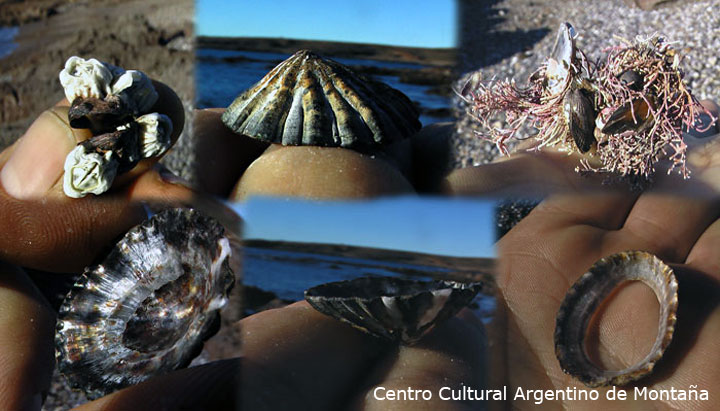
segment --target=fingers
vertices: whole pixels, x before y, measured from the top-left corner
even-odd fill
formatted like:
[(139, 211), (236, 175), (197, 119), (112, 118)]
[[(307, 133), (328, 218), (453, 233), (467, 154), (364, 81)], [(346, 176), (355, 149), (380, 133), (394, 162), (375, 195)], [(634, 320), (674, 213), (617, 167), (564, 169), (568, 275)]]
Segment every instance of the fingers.
[(487, 195), (532, 198), (543, 197), (552, 193), (574, 191), (588, 191), (604, 189), (601, 184), (601, 177), (596, 175), (586, 176), (576, 172), (575, 167), (579, 165), (577, 156), (567, 156), (566, 154), (546, 150), (542, 152), (527, 154), (514, 154), (510, 158), (491, 164), (454, 170), (445, 178), (442, 191), (451, 195)]
[(241, 359), (236, 359), (220, 361), (186, 369), (179, 370), (124, 389), (79, 407), (75, 410), (110, 410), (153, 409), (163, 410), (174, 409), (202, 409), (225, 410), (252, 409), (240, 407), (240, 384), (239, 377), (241, 369)]
[(127, 197), (130, 202), (147, 204), (155, 211), (169, 207), (179, 207), (183, 206), (195, 208), (216, 219), (223, 225), (225, 229), (232, 233), (238, 238), (242, 237), (242, 221), (238, 215), (218, 199), (196, 191), (189, 188), (166, 169), (162, 167), (156, 167), (141, 175), (127, 190)]
[(76, 199), (62, 199), (46, 201), (22, 201), (12, 198), (0, 190), (0, 224), (4, 231), (0, 239), (0, 260), (10, 261), (16, 264), (52, 272), (79, 272), (93, 261), (101, 251), (105, 249), (130, 228), (147, 219), (147, 204), (156, 209), (168, 207), (189, 206), (194, 207), (217, 219), (230, 231), (236, 234), (240, 232), (241, 222), (237, 215), (219, 202), (195, 192), (180, 184), (174, 184), (163, 178), (156, 168), (143, 174), (131, 185), (124, 190), (107, 193), (101, 196)]
[[(477, 389), (483, 388), (486, 380), (486, 338), (481, 323), (456, 317), (439, 326), (414, 347), (401, 347), (399, 351), (381, 345), (374, 339), (317, 312), (303, 301), (281, 309), (265, 311), (242, 320), (243, 357), (175, 372), (120, 391), (84, 406), (79, 409), (129, 409), (135, 407), (146, 408), (150, 405), (168, 408), (209, 406), (203, 400), (222, 405), (220, 409), (243, 409), (264, 410), (287, 409), (329, 409), (347, 408), (349, 398), (355, 407), (366, 409), (386, 409), (387, 404), (399, 409), (414, 409), (418, 402), (377, 401), (372, 394), (383, 395), (389, 390), (413, 388), (432, 391), (434, 399), (427, 403), (437, 405), (444, 409), (451, 405), (458, 409), (471, 409), (477, 402), (470, 401), (454, 403), (440, 399), (440, 390), (447, 386), (460, 391), (463, 385)], [(450, 389), (444, 389), (442, 395), (451, 396)]]
[(487, 389), (487, 374), (493, 370), (487, 370), (487, 342), (485, 332), (478, 322), (461, 320), (460, 317), (454, 317), (433, 330), (414, 346), (400, 346), (396, 354), (387, 356), (375, 366), (375, 372), (368, 378), (351, 408), (366, 410), (415, 410), (420, 406), (426, 409), (461, 410), (477, 409), (478, 405), (477, 397), (466, 397), (462, 399), (463, 386), (479, 392), (483, 389)]
[[(42, 113), (25, 133), (2, 158), (5, 162), (0, 164), (0, 185), (12, 197), (23, 200), (46, 198), (65, 198), (62, 189), (62, 180), (66, 155), (80, 142), (92, 137), (90, 130), (70, 128), (67, 115), (68, 107), (59, 105)], [(184, 114), (181, 101), (171, 89), (162, 83), (154, 82), (159, 98), (153, 109), (169, 116), (173, 122), (172, 142), (176, 141), (182, 131), (184, 120)], [(116, 187), (131, 180), (151, 167), (158, 158), (144, 160), (132, 170), (116, 180)]]
[(267, 148), (269, 144), (249, 137), (236, 134), (224, 125), (220, 118), (224, 109), (196, 110), (193, 127), (196, 144), (195, 150), (196, 172), (199, 189), (212, 194), (227, 197), (234, 186), (246, 168)]
[(116, 237), (145, 218), (145, 212), (140, 204), (131, 203), (121, 194), (109, 194), (100, 198), (87, 198), (65, 201), (21, 201), (11, 197), (0, 190), (0, 223), (4, 232), (0, 239), (0, 259), (24, 266), (55, 272), (77, 272), (94, 259), (96, 254)]
[(11, 196), (18, 199), (37, 199), (45, 195), (53, 186), (62, 185), (63, 166), (67, 155), (77, 143), (92, 136), (88, 130), (73, 129), (69, 126), (67, 116), (68, 107), (53, 107), (40, 115), (13, 147), (13, 151), (4, 164), (0, 164), (0, 183), (5, 191)]
[(627, 249), (637, 249), (651, 252), (667, 262), (680, 263), (684, 262), (693, 246), (700, 236), (720, 215), (720, 197), (712, 198), (679, 196), (651, 191), (640, 196), (630, 213), (622, 229), (607, 235), (606, 242), (615, 252)]
[(720, 243), (720, 220), (715, 220), (700, 236), (690, 252), (685, 262), (689, 266), (699, 271), (704, 273), (717, 281), (720, 281), (720, 254), (718, 250)]
[(53, 333), (55, 320), (53, 311), (22, 270), (0, 261), (0, 348), (0, 409), (39, 409), (49, 388), (54, 365)]
[(314, 310), (306, 302), (300, 302), (284, 308), (265, 311), (242, 320), (243, 351), (241, 387), (242, 409), (264, 410), (287, 409), (337, 409), (338, 404), (343, 404), (348, 391), (356, 387), (356, 381), (387, 351), (377, 340)]

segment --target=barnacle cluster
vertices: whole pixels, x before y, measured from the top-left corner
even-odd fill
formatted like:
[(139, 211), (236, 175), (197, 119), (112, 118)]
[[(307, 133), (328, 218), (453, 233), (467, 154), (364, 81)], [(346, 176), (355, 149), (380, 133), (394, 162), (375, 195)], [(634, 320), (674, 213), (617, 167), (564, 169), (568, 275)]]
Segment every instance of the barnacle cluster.
[[(576, 30), (568, 23), (562, 23), (552, 55), (531, 75), (527, 86), (521, 88), (512, 80), (482, 83), (468, 87), (459, 94), (469, 103), (469, 113), (488, 132), (484, 136), (495, 143), (503, 153), (508, 154), (506, 143), (517, 134), (523, 124), (530, 122), (538, 131), (535, 137), (538, 141), (535, 150), (547, 146), (554, 146), (569, 153), (578, 152), (587, 155), (576, 170), (614, 173), (624, 176), (649, 177), (654, 171), (654, 165), (664, 157), (673, 161), (668, 173), (677, 167), (684, 178), (689, 177), (682, 133), (700, 127), (699, 116), (705, 114), (711, 116), (697, 101), (683, 80), (684, 74), (680, 68), (681, 57), (673, 46), (661, 36), (654, 35), (648, 38), (637, 38), (633, 43), (622, 39), (622, 44), (608, 48), (606, 59), (590, 62), (575, 44)], [(492, 122), (503, 116), (507, 127), (495, 127)], [(588, 157), (597, 157), (600, 163), (589, 161)], [(707, 127), (715, 123), (713, 118)]]
[(93, 137), (80, 143), (67, 155), (64, 167), (63, 189), (66, 195), (75, 198), (83, 197), (89, 193), (99, 195), (109, 189), (115, 176), (131, 169), (142, 159), (160, 155), (168, 149), (171, 143), (172, 123), (168, 116), (148, 112), (158, 99), (158, 95), (148, 77), (140, 71), (123, 69), (94, 59), (87, 60), (74, 56), (67, 60), (59, 78), (71, 107), (68, 114), (70, 126), (77, 128), (87, 128), (92, 131)]

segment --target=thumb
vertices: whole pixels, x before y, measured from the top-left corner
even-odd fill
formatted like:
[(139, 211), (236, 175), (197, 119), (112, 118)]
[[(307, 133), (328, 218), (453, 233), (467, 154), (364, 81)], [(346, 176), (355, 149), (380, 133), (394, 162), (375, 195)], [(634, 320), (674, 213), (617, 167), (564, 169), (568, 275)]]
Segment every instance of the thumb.
[(91, 137), (89, 130), (71, 128), (68, 123), (67, 117), (68, 107), (56, 106), (42, 113), (33, 123), (24, 135), (11, 148), (7, 161), (0, 171), (0, 183), (7, 193), (14, 198), (24, 200), (41, 198), (63, 177), (65, 157), (79, 142)]

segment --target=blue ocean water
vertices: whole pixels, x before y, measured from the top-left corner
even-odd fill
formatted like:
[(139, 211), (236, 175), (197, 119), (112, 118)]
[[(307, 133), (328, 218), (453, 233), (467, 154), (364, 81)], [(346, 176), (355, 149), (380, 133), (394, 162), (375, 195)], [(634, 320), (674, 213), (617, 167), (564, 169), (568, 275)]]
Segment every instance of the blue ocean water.
[[(281, 60), (288, 58), (287, 54), (213, 49), (201, 48), (197, 50), (196, 71), (196, 87), (197, 99), (196, 103), (198, 108), (219, 107), (227, 107), (240, 93), (249, 88), (258, 81)], [(412, 100), (425, 108), (433, 109), (450, 107), (451, 103), (449, 99), (445, 97), (426, 93), (430, 86), (401, 83), (397, 76), (386, 76), (382, 75), (375, 78), (403, 92)], [(352, 59), (334, 58), (338, 62), (348, 65), (358, 65), (385, 68), (401, 68), (422, 69), (423, 65), (411, 63), (400, 63), (360, 59)], [(442, 121), (451, 121), (452, 118), (421, 115), (419, 120), (425, 125)]]
[(11, 53), (18, 45), (12, 41), (17, 34), (20, 28), (16, 27), (0, 27), (0, 58), (4, 57)]
[[(423, 265), (319, 254), (254, 247), (245, 247), (243, 261), (243, 283), (267, 291), (271, 291), (281, 299), (295, 301), (303, 299), (304, 290), (323, 283), (346, 280), (366, 276), (385, 276), (410, 278), (420, 280), (430, 280), (458, 270), (448, 267)], [(489, 321), (495, 312), (496, 299), (490, 295), (479, 294), (474, 301), (475, 305), (474, 311), (483, 321)], [(412, 272), (411, 277), (407, 272)]]

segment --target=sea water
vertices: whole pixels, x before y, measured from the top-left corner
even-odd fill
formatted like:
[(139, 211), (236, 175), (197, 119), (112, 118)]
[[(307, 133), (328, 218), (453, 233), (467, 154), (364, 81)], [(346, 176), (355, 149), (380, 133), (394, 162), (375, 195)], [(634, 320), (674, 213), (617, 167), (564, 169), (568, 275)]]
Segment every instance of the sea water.
[[(450, 274), (458, 274), (458, 270), (450, 266), (410, 264), (391, 261), (349, 257), (255, 247), (243, 247), (243, 283), (273, 293), (281, 299), (288, 301), (298, 301), (304, 298), (303, 294), (306, 289), (325, 283), (352, 279), (365, 276), (384, 276), (406, 278), (424, 281), (428, 281)], [(474, 301), (473, 310), (484, 322), (490, 321), (494, 313), (496, 301), (494, 297), (484, 294), (479, 294)], [(468, 271), (467, 274), (480, 274)], [(438, 257), (435, 261), (440, 261), (442, 257)]]
[(4, 57), (11, 53), (16, 47), (17, 49), (17, 44), (13, 42), (14, 38), (17, 34), (20, 28), (16, 27), (0, 27), (0, 58)]
[[(196, 80), (197, 108), (226, 107), (241, 93), (252, 86), (263, 77), (280, 61), (287, 59), (291, 55), (277, 53), (211, 49), (207, 48), (201, 48), (197, 50), (196, 68)], [(432, 109), (448, 108), (452, 105), (448, 97), (427, 93), (431, 86), (402, 83), (397, 76), (387, 75), (375, 75), (375, 79), (382, 81), (406, 94), (411, 100), (417, 103), (423, 108)], [(356, 59), (332, 58), (340, 63), (350, 66), (367, 66), (383, 68), (421, 69), (428, 66), (414, 63), (390, 62), (366, 59)], [(423, 125), (444, 121), (452, 121), (452, 118), (421, 115), (420, 120)]]

